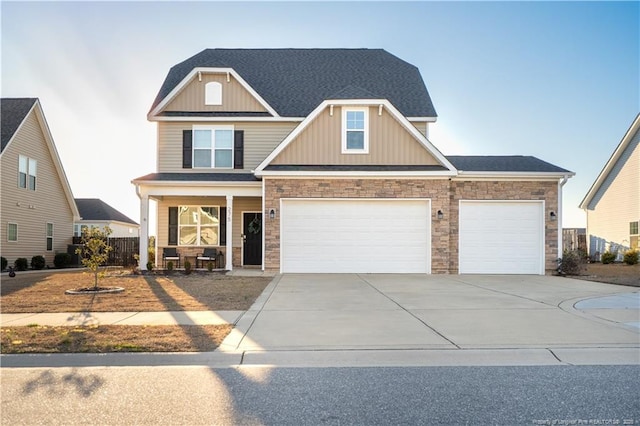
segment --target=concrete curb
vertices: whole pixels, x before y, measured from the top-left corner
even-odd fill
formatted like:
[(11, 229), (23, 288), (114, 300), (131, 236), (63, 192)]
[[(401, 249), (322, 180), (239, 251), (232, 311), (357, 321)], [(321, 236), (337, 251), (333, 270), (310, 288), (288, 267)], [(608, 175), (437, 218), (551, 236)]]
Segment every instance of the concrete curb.
[(590, 348), (563, 347), (565, 348), (457, 349), (412, 350), (353, 350), (331, 351), (273, 351), (170, 353), (116, 353), (94, 354), (46, 354), (0, 355), (0, 362), (3, 368), (35, 368), (127, 366), (204, 366), (215, 368), (263, 367), (286, 368), (395, 367), (485, 366), (616, 365), (640, 365), (640, 347), (612, 347)]

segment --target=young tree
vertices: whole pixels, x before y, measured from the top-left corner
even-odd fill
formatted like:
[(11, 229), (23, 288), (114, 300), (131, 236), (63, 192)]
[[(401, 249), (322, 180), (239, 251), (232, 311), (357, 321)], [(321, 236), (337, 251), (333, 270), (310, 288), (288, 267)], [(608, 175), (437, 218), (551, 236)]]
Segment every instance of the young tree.
[(76, 249), (76, 254), (80, 255), (82, 264), (93, 272), (94, 276), (94, 289), (98, 289), (99, 267), (107, 261), (109, 253), (112, 249), (108, 244), (108, 238), (112, 231), (107, 225), (102, 232), (98, 227), (84, 228), (82, 234), (82, 246)]

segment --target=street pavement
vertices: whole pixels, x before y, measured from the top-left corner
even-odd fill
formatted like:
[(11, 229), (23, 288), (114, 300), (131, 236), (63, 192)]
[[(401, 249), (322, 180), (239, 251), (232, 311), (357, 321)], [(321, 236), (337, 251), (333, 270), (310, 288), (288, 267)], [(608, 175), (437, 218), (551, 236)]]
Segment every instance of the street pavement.
[(592, 364), (597, 365), (640, 364), (640, 294), (637, 288), (546, 276), (397, 275), (329, 274), (278, 274), (248, 311), (139, 313), (1, 314), (2, 325), (52, 324), (207, 324), (232, 323), (236, 326), (217, 351), (209, 353), (127, 354), (2, 355), (0, 362), (5, 366), (191, 365), (227, 366), (232, 365), (335, 366), (524, 365)]

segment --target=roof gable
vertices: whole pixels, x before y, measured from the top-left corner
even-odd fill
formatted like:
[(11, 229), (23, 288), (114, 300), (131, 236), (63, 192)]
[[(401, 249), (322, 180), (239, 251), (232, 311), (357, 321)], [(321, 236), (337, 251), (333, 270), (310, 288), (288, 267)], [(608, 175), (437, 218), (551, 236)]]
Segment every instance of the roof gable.
[(13, 137), (38, 99), (34, 98), (3, 98), (0, 100), (1, 134), (1, 147), (0, 152), (4, 151), (5, 148)]
[(637, 147), (640, 136), (640, 112), (636, 117), (618, 145), (581, 202), (579, 207), (583, 209), (587, 209), (597, 195), (605, 186), (610, 184), (613, 179), (622, 167), (624, 162), (630, 157), (631, 151)]
[(347, 87), (353, 86), (383, 99), (388, 99), (405, 117), (437, 117), (436, 113), (419, 71), (416, 67), (381, 49), (207, 49), (171, 68), (149, 112), (157, 112), (157, 108), (196, 68), (217, 68), (232, 69), (282, 117), (304, 117), (311, 113), (323, 100), (331, 98)]
[(92, 198), (76, 198), (75, 201), (79, 211), (80, 215), (84, 221), (114, 221), (133, 224), (134, 225), (138, 225), (138, 223), (134, 221), (100, 199)]
[[(42, 135), (61, 186), (70, 209), (75, 219), (79, 218), (78, 210), (65, 172), (41, 106), (40, 102), (38, 98), (1, 98), (2, 110), (2, 154), (4, 154), (6, 148), (18, 135), (23, 124), (32, 114)], [(5, 145), (4, 141), (5, 133), (5, 106), (9, 117), (9, 122), (6, 129), (7, 135), (12, 132)], [(23, 115), (21, 121), (16, 125), (18, 118)], [(28, 105), (32, 105), (25, 113), (24, 111)], [(32, 138), (26, 138), (25, 141), (29, 142)], [(20, 145), (18, 148), (23, 149)]]
[[(382, 113), (389, 114), (429, 155), (428, 167), (418, 170), (404, 170), (384, 168), (377, 170), (383, 172), (424, 173), (434, 175), (454, 176), (456, 172), (455, 168), (437, 148), (388, 101), (384, 99), (347, 99), (345, 100), (327, 100), (323, 102), (296, 127), (271, 153), (255, 170), (256, 175), (260, 176), (274, 172), (297, 173), (304, 171), (304, 169), (293, 170), (280, 167), (274, 167), (277, 158), (292, 144), (296, 142), (298, 137), (326, 110), (331, 111), (332, 106), (364, 106), (375, 107)], [(366, 170), (362, 168), (352, 167), (351, 171), (357, 173), (363, 173), (375, 172), (371, 170)], [(336, 170), (335, 173), (349, 173), (349, 170)], [(352, 165), (340, 164), (343, 166), (354, 166)], [(337, 116), (335, 120), (342, 120)]]

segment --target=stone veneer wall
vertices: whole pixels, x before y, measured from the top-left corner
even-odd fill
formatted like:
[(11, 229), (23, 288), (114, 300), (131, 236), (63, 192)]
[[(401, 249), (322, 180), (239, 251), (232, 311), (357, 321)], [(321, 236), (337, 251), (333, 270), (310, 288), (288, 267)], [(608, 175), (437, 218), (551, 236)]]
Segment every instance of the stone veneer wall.
[[(431, 227), (432, 249), (431, 269), (433, 273), (447, 273), (449, 269), (449, 215), (445, 214), (443, 220), (436, 220), (435, 215), (438, 210), (448, 211), (449, 198), (449, 179), (443, 179), (284, 179), (277, 179), (265, 178), (265, 270), (280, 270), (280, 200), (284, 198), (395, 198), (427, 198), (431, 200), (432, 222)], [(273, 207), (278, 213), (275, 219), (269, 219), (268, 213)]]
[[(545, 226), (545, 268), (548, 272), (556, 269), (558, 254), (558, 221), (549, 221), (551, 211), (558, 213), (558, 181), (451, 181), (450, 221), (451, 225), (449, 245), (449, 272), (458, 274), (458, 250), (459, 232), (458, 225), (460, 200), (544, 200)], [(509, 253), (496, 253), (496, 256), (504, 256), (506, 262), (509, 258)]]

